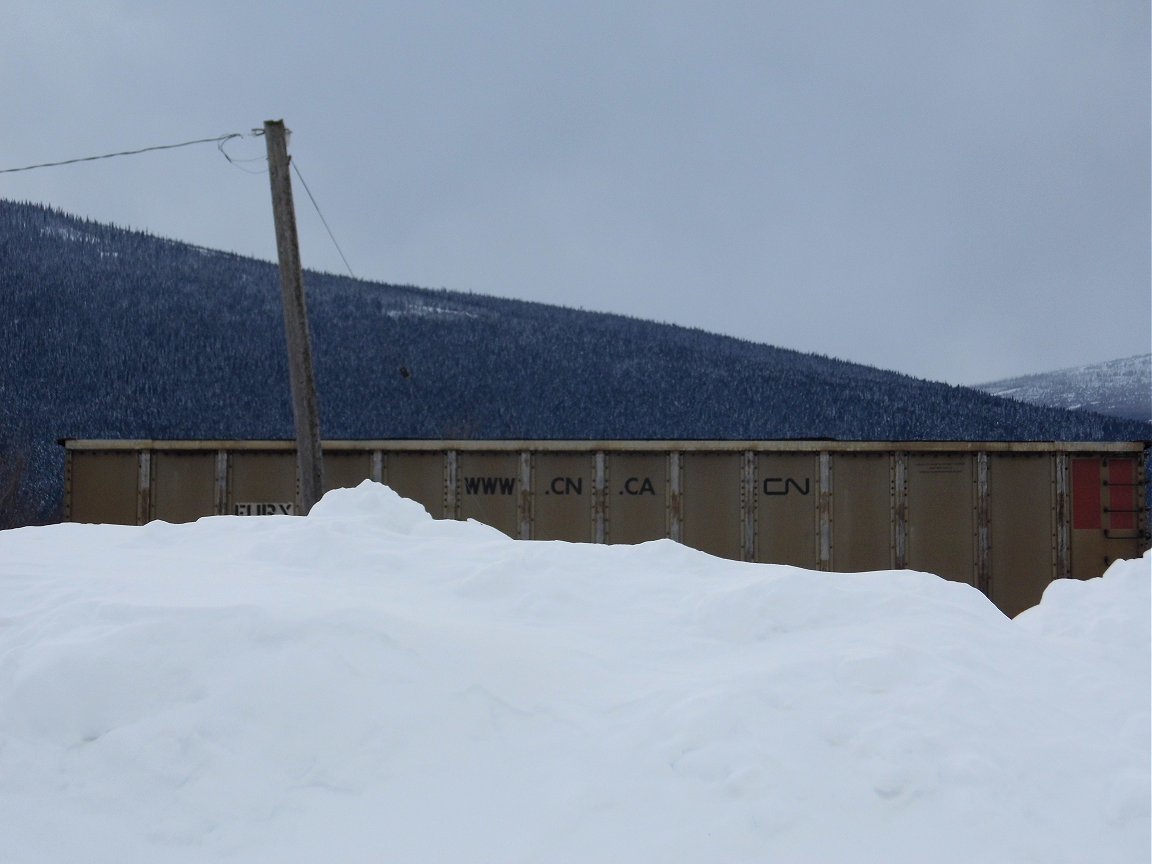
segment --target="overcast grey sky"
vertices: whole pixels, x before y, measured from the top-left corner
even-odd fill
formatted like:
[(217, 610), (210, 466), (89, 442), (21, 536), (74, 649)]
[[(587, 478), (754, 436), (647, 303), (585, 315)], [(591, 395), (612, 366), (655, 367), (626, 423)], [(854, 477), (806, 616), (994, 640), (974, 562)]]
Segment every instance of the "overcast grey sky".
[[(375, 280), (520, 298), (672, 322), (957, 383), (972, 383), (1150, 351), (1150, 26), (1147, 0), (851, 0), (492, 2), (69, 2), (8, 0), (0, 33), (1, 168), (250, 130), (279, 117), (294, 131), (290, 149), (357, 275)], [(211, 145), (0, 177), (0, 197), (50, 204), (83, 216), (267, 259), (276, 257), (268, 187), (262, 168), (263, 139), (246, 138), (227, 145), (241, 167), (230, 166)], [(298, 183), (296, 195), (304, 266), (340, 273), (344, 267)]]

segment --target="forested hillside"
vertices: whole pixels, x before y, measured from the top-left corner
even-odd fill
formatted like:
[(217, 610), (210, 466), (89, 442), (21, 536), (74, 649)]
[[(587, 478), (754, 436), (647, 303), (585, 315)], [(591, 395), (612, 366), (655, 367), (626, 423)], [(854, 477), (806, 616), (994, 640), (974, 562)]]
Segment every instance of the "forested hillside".
[[(320, 397), (322, 434), (326, 438), (572, 438), (1122, 440), (1150, 438), (1149, 424), (1034, 406), (823, 357), (642, 320), (469, 294), (373, 283), (329, 274), (305, 274)], [(26, 463), (18, 488), (0, 478), (0, 517), (10, 524), (56, 517), (64, 485), (61, 438), (290, 438), (292, 429), (277, 271), (275, 265), (74, 218), (38, 205), (0, 202), (0, 446), (9, 479)]]

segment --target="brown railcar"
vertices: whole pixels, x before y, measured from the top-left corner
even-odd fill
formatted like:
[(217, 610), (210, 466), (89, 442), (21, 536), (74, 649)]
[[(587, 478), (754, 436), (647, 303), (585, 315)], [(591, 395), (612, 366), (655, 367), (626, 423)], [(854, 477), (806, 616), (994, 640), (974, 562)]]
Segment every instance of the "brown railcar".
[[(420, 502), (437, 518), (477, 519), (520, 539), (626, 543), (667, 537), (722, 557), (845, 572), (905, 568), (924, 570), (980, 588), (1009, 616), (1035, 604), (1053, 578), (1095, 578), (1115, 559), (1138, 557), (1150, 545), (1144, 481), (1148, 442), (1088, 443), (1014, 442), (653, 441), (378, 441), (330, 441), (324, 444), (326, 481), (330, 489), (375, 479)], [(155, 519), (181, 523), (211, 515), (255, 515), (294, 512), (297, 482), (292, 441), (110, 441), (68, 440), (66, 516), (70, 521), (142, 524)]]

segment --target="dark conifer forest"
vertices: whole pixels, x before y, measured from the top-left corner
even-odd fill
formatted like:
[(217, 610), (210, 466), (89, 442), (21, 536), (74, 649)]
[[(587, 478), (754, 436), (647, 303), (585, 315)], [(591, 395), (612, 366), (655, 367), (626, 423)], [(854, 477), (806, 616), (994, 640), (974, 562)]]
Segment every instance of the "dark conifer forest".
[[(385, 284), (311, 272), (305, 274), (324, 438), (331, 439), (395, 438), (568, 439), (1136, 440), (1152, 438), (1150, 424), (1029, 405), (860, 365), (664, 324), (527, 302)], [(39, 205), (0, 202), (0, 527), (59, 519), (63, 488), (63, 438), (282, 439), (293, 435), (277, 268), (272, 264), (79, 219)]]

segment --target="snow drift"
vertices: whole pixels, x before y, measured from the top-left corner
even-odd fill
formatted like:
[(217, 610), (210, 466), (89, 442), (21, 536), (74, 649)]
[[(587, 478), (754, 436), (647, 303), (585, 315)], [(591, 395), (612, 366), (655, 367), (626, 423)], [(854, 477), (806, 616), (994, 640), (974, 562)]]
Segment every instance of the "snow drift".
[(1101, 580), (1054, 583), (1040, 606), (1008, 621), (975, 589), (908, 571), (844, 575), (719, 560), (664, 540), (635, 547), (513, 541), (480, 524), (438, 521), (382, 485), (329, 493), (309, 517), (212, 517), (190, 525), (105, 526), (65, 525), (0, 532), (0, 860), (7, 862), (710, 862), (1146, 862), (1150, 855), (1149, 560), (1117, 563)]

